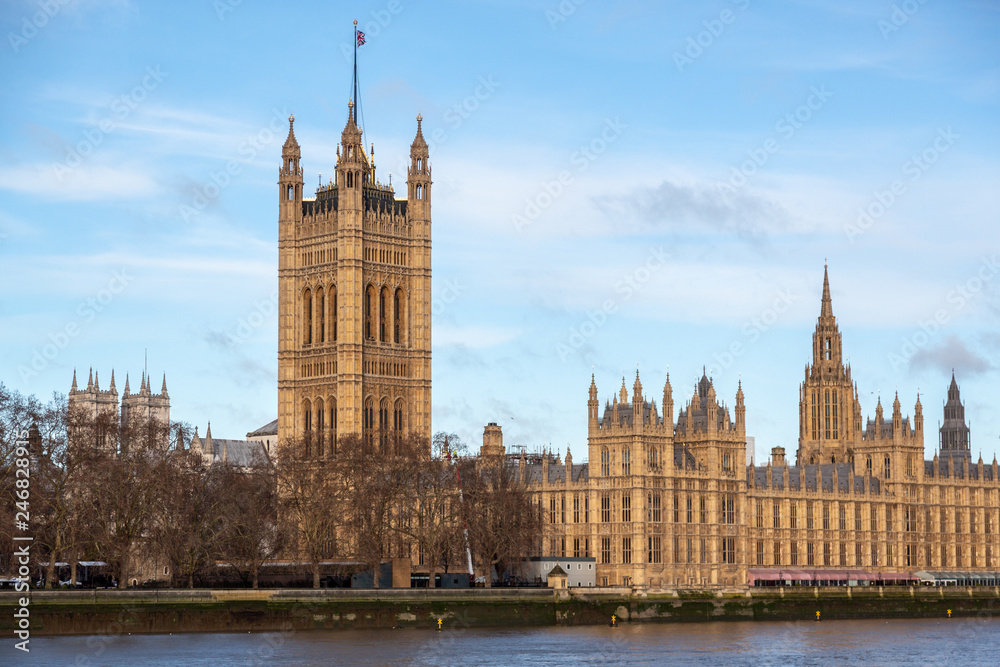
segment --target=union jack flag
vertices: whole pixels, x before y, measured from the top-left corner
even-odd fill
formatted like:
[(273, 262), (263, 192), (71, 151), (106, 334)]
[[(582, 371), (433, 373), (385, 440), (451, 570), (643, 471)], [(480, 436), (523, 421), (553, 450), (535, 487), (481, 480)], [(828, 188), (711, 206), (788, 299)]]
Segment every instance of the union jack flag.
[(365, 33), (359, 30), (356, 30), (356, 34), (357, 46), (365, 45)]

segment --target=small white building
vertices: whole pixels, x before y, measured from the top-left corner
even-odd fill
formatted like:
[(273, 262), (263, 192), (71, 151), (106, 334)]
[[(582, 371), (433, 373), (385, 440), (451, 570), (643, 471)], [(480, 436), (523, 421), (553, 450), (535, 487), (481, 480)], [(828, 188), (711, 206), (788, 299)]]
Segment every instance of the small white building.
[(530, 557), (525, 563), (525, 576), (530, 581), (540, 580), (544, 584), (548, 585), (548, 574), (558, 565), (567, 575), (567, 588), (586, 587), (592, 587), (596, 585), (596, 559), (592, 557)]

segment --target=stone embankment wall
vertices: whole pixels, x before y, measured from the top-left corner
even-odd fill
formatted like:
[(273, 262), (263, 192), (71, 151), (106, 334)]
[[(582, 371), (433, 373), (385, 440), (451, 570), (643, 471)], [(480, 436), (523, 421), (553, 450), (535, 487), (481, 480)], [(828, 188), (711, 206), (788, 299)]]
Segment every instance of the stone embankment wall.
[[(817, 610), (822, 619), (949, 617), (978, 616), (984, 619), (1000, 612), (1000, 590), (995, 588), (859, 587), (851, 588), (778, 588), (705, 592), (683, 591), (632, 591), (628, 589), (579, 589), (554, 592), (546, 589), (396, 590), (317, 590), (73, 591), (31, 591), (31, 635), (118, 635), (132, 633), (253, 632), (413, 627), (436, 629), (440, 618), (443, 631), (480, 627), (609, 624), (613, 614), (619, 622), (686, 622), (740, 620), (815, 620)], [(0, 632), (11, 633), (16, 594), (0, 592)]]

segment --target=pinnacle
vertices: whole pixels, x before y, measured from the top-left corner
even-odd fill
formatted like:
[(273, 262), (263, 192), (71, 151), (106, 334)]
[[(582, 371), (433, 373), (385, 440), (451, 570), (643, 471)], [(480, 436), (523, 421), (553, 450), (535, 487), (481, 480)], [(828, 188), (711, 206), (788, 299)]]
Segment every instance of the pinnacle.
[(294, 133), (294, 122), (295, 118), (292, 113), (289, 117), (289, 131), (285, 143), (284, 141), (283, 149), (297, 149), (299, 145)]
[(833, 316), (828, 274), (826, 263), (824, 263), (824, 276), (823, 291), (821, 309), (820, 318), (832, 318)]

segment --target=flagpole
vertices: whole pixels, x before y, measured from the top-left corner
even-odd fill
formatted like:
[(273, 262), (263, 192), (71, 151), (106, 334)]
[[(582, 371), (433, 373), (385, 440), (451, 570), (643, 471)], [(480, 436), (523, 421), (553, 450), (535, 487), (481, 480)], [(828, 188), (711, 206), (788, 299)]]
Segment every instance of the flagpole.
[(358, 20), (354, 18), (354, 124), (358, 125)]

